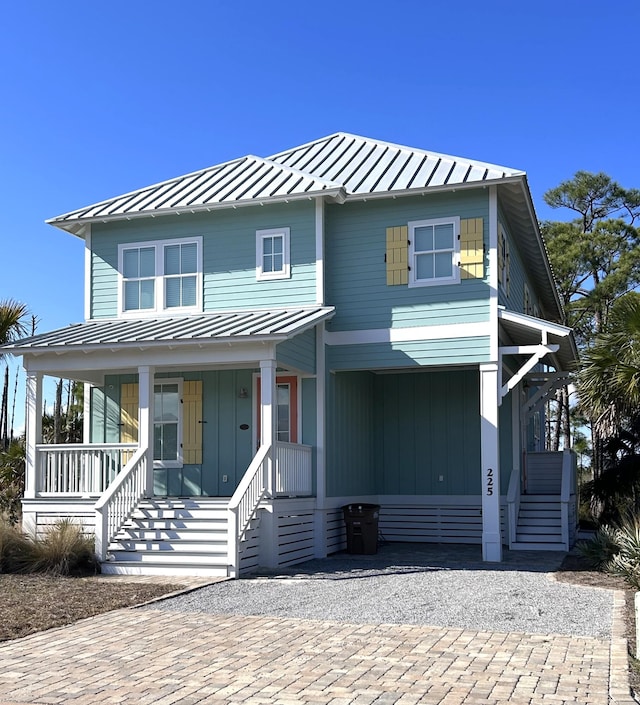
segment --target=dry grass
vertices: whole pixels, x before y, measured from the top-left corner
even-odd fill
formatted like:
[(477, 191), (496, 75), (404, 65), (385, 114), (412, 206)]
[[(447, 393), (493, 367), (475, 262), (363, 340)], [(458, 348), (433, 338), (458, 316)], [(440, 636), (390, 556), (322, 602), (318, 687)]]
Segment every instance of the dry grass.
[(96, 577), (79, 578), (32, 574), (28, 575), (0, 574), (0, 642), (67, 624), (112, 610), (139, 604), (179, 589), (175, 584), (130, 583)]

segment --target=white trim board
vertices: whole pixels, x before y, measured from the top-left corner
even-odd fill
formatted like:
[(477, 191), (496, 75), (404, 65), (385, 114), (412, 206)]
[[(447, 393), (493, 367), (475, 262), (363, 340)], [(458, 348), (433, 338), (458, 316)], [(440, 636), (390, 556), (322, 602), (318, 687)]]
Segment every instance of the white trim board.
[(345, 345), (374, 343), (403, 342), (444, 339), (490, 336), (490, 321), (475, 323), (447, 324), (426, 326), (379, 329), (371, 329), (325, 332), (325, 342), (329, 345)]

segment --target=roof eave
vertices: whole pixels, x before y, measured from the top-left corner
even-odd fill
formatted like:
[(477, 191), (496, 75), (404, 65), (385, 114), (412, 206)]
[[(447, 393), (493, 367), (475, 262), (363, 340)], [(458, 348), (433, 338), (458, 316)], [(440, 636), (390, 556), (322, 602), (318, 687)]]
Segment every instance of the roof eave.
[(255, 199), (255, 198), (230, 202), (217, 203), (195, 206), (161, 209), (124, 214), (107, 215), (65, 220), (63, 215), (45, 221), (45, 223), (84, 239), (87, 224), (102, 223), (124, 221), (143, 218), (152, 218), (164, 216), (192, 214), (260, 205), (260, 206), (297, 201), (312, 200), (319, 197), (332, 198), (337, 204), (345, 201), (347, 196), (343, 187), (331, 189), (321, 189), (298, 194)]

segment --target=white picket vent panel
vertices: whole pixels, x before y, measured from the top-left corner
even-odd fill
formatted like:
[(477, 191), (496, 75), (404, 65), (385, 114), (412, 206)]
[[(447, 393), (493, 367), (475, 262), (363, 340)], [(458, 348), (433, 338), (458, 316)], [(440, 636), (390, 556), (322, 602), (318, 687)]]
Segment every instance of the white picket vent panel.
[(314, 512), (313, 501), (302, 502), (298, 500), (288, 501), (275, 501), (274, 511), (277, 524), (278, 550), (278, 566), (284, 567), (310, 560), (314, 558)]

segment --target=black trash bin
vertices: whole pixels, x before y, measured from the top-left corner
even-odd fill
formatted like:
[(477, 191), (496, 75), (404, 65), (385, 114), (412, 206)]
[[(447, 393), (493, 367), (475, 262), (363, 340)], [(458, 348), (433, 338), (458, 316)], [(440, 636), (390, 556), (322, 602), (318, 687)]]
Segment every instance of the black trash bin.
[(377, 553), (378, 537), (378, 525), (380, 505), (363, 503), (354, 503), (342, 507), (346, 526), (347, 544), (347, 551), (351, 554), (364, 554), (368, 555)]

